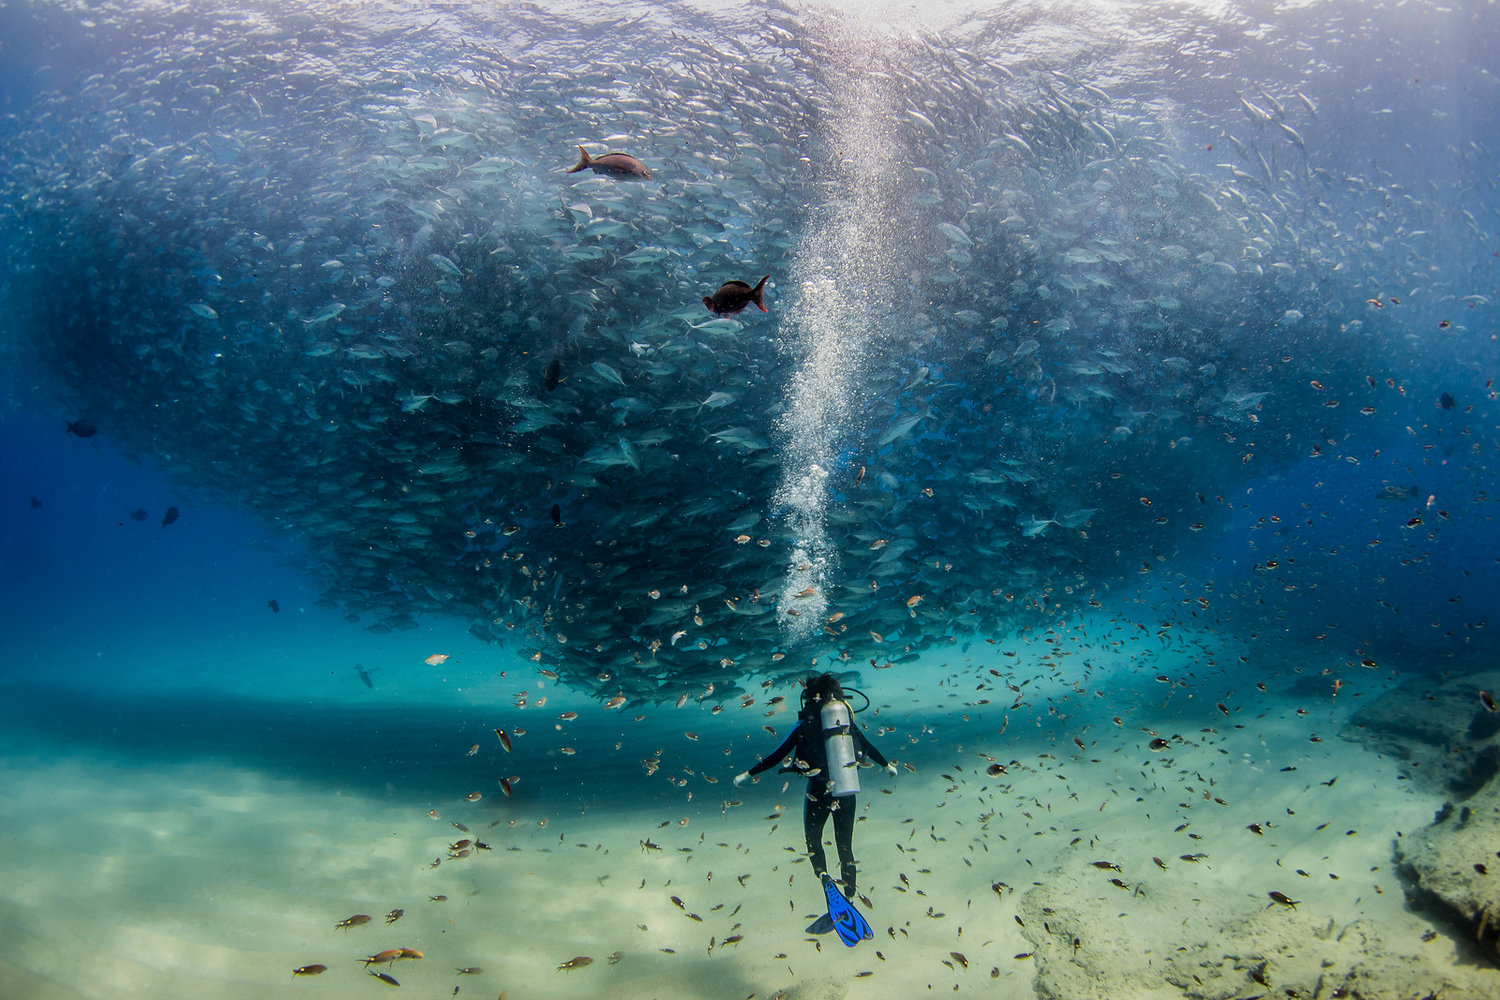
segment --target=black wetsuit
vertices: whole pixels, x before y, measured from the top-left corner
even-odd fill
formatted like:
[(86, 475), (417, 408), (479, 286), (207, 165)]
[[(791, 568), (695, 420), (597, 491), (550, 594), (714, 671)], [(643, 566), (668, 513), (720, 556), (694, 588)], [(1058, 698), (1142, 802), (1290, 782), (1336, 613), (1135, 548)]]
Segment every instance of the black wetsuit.
[[(834, 818), (835, 841), (841, 865), (841, 876), (845, 895), (853, 898), (856, 882), (856, 864), (852, 849), (853, 828), (856, 818), (856, 794), (834, 797), (830, 792), (831, 783), (826, 777), (828, 770), (825, 747), (817, 715), (811, 722), (806, 716), (799, 716), (799, 720), (781, 746), (750, 769), (748, 774), (755, 775), (773, 768), (790, 754), (794, 754), (794, 765), (789, 769), (801, 773), (814, 770), (818, 772), (810, 777), (804, 805), (804, 830), (809, 858), (820, 879), (827, 871), (827, 862), (822, 840), (822, 831), (830, 815)], [(850, 726), (850, 732), (854, 740), (857, 761), (868, 757), (884, 768), (889, 762), (865, 738), (858, 726)]]

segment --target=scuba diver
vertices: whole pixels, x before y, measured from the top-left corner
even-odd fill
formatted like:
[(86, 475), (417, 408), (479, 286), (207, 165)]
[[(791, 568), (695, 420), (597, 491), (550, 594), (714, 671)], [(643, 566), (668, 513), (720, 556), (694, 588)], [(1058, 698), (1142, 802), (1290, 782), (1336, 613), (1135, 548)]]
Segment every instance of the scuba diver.
[(819, 934), (837, 926), (846, 944), (853, 944), (839, 920), (838, 889), (829, 875), (821, 832), (832, 814), (841, 871), (843, 900), (852, 900), (856, 893), (856, 864), (852, 849), (852, 835), (856, 818), (855, 797), (859, 789), (858, 767), (868, 757), (883, 767), (894, 778), (897, 768), (869, 743), (854, 722), (839, 681), (831, 672), (807, 679), (796, 724), (778, 749), (733, 779), (736, 786), (742, 786), (753, 776), (770, 769), (792, 754), (792, 763), (780, 771), (798, 773), (809, 779), (804, 805), (804, 831), (809, 858), (830, 902), (830, 914), (808, 929)]

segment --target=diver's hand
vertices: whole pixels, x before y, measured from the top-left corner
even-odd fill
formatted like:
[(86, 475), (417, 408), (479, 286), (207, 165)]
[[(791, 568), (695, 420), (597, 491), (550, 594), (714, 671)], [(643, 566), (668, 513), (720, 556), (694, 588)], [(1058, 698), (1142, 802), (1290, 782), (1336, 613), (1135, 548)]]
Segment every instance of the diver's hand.
[(751, 776), (748, 771), (742, 772), (734, 777), (733, 782), (736, 787), (741, 787), (750, 780)]
[(891, 762), (886, 765), (886, 771), (888, 775), (894, 778), (899, 774), (896, 763)]

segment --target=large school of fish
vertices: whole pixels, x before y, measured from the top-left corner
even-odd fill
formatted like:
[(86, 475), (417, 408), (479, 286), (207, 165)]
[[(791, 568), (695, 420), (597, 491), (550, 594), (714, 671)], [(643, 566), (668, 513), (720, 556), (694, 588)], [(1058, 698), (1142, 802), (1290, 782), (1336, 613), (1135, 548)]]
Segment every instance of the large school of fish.
[[(478, 638), (514, 644), (564, 681), (608, 699), (672, 700), (715, 684), (727, 696), (750, 675), (805, 669), (810, 658), (882, 665), (966, 635), (991, 635), (1092, 597), (1102, 582), (1153, 565), (1214, 512), (1208, 499), (1342, 440), (1363, 408), (1406, 405), (1364, 366), (1371, 346), (1410, 337), (1460, 338), (1492, 305), (1469, 271), (1434, 268), (1439, 241), (1495, 245), (1496, 216), (1477, 211), (1465, 165), (1493, 161), (1481, 142), (1456, 138), (1440, 155), (1461, 169), (1423, 192), (1346, 164), (1307, 84), (1243, 86), (1226, 107), (1178, 107), (1102, 60), (1092, 73), (922, 35), (868, 38), (838, 19), (771, 4), (754, 15), (661, 28), (653, 21), (585, 24), (534, 6), (417, 17), (373, 4), (325, 18), (311, 10), (242, 8), (205, 19), (106, 3), (87, 12), (111, 51), (70, 75), (64, 51), (30, 81), (27, 107), (0, 122), (0, 234), (9, 363), (56, 388), (68, 412), (125, 451), (157, 462), (188, 490), (250, 510), (303, 545), (330, 598), (372, 629), (412, 629), (424, 613), (463, 618)], [(860, 305), (872, 326), (824, 446), (821, 571), (793, 590), (802, 524), (783, 507), (789, 386), (818, 359), (795, 324), (821, 293)], [(831, 215), (858, 227), (868, 179), (880, 179), (880, 259), (839, 269), (842, 288), (821, 290), (798, 273)], [(704, 306), (727, 283), (766, 276), (764, 306), (721, 315)], [(599, 170), (605, 153), (638, 157), (641, 172)], [(854, 108), (879, 130), (849, 146)], [(80, 17), (62, 3), (33, 13), (38, 19)]]

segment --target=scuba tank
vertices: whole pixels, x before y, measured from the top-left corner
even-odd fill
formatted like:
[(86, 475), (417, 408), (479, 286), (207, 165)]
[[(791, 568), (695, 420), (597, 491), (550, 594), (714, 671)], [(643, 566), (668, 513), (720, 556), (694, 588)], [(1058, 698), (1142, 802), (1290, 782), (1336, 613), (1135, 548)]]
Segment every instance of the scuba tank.
[(830, 793), (835, 797), (849, 796), (859, 792), (859, 781), (855, 743), (852, 733), (852, 718), (848, 705), (840, 700), (829, 700), (822, 708), (820, 715), (827, 765)]

